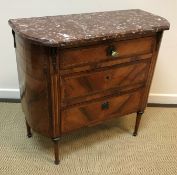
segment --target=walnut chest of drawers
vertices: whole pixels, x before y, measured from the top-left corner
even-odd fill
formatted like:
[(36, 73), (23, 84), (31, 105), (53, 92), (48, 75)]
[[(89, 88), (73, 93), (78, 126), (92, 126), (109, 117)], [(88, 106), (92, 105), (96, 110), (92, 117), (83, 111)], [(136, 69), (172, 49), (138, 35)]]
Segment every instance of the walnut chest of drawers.
[(137, 113), (135, 128), (133, 135), (136, 136), (141, 117), (146, 107), (149, 91), (159, 49), (163, 31), (169, 29), (169, 22), (163, 18), (141, 10), (124, 10), (122, 11), (102, 12), (81, 14), (30, 18), (13, 19), (9, 20), (14, 38), (14, 45), (16, 52), (16, 56), (22, 107), (25, 115), (28, 137), (31, 137), (31, 129), (39, 133), (52, 139), (54, 143), (55, 163), (59, 163), (58, 141), (63, 135), (81, 128), (94, 125), (111, 118), (123, 116), (132, 113)]

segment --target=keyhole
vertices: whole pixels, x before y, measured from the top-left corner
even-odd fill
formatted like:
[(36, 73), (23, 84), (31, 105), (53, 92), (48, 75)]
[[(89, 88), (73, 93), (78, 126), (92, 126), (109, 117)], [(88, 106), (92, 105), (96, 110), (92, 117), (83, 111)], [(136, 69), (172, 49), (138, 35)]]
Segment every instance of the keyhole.
[(109, 102), (105, 102), (102, 104), (101, 105), (102, 110), (106, 110), (109, 109)]
[(109, 80), (111, 78), (108, 76), (106, 76), (106, 79)]

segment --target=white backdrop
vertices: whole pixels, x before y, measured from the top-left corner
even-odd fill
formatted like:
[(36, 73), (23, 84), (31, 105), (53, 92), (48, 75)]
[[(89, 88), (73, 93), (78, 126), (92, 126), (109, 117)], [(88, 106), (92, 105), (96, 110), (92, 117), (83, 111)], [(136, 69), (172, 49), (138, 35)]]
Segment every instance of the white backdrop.
[(13, 46), (13, 41), (10, 28), (7, 22), (9, 18), (16, 18), (25, 17), (40, 16), (65, 14), (80, 13), (100, 11), (106, 11), (124, 9), (128, 9), (137, 8), (145, 10), (162, 16), (166, 18), (170, 21), (171, 25), (170, 31), (164, 32), (163, 40), (160, 52), (152, 85), (150, 93), (149, 102), (162, 103), (177, 103), (177, 55), (176, 57), (177, 45), (177, 0), (125, 0), (121, 1), (115, 0), (29, 0), (31, 1), (17, 0), (14, 1), (10, 0), (0, 0), (0, 98), (19, 98), (18, 80), (16, 67), (15, 54)]

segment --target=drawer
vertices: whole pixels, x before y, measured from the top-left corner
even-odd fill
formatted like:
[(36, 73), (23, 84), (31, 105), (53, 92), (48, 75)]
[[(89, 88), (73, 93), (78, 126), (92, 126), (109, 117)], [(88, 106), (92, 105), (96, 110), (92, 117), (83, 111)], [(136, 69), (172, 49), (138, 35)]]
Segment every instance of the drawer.
[(75, 107), (71, 107), (62, 111), (62, 116), (61, 114), (62, 120), (62, 133), (66, 133), (79, 128), (86, 126), (93, 125), (102, 121), (110, 118), (116, 116), (120, 116), (128, 114), (133, 112), (137, 112), (139, 109), (140, 102), (143, 90), (144, 89), (137, 91), (136, 91), (132, 93), (126, 94), (119, 96), (113, 97), (98, 101), (83, 105), (82, 105)]
[(117, 89), (126, 88), (128, 85), (129, 89), (133, 88), (135, 84), (141, 84), (145, 82), (146, 81), (146, 77), (149, 69), (149, 61), (144, 61), (142, 62), (137, 62), (133, 64), (129, 64), (125, 66), (119, 67), (121, 66), (114, 66), (110, 68), (102, 69), (96, 71), (92, 71), (85, 73), (81, 74), (77, 74), (70, 76), (64, 76), (61, 78), (62, 86), (62, 100), (71, 101), (72, 98), (82, 98), (85, 96), (87, 96), (106, 91)]
[[(97, 63), (103, 61), (112, 60), (116, 60), (124, 57), (128, 57), (132, 56), (145, 54), (152, 53), (153, 45), (154, 41), (154, 37), (146, 37), (144, 38), (134, 39), (130, 40), (115, 42), (86, 47), (70, 49), (61, 50), (59, 56), (61, 61), (60, 64), (61, 68), (65, 69), (80, 66), (84, 66), (82, 65)], [(116, 52), (118, 53), (118, 55), (114, 54), (112, 54)]]

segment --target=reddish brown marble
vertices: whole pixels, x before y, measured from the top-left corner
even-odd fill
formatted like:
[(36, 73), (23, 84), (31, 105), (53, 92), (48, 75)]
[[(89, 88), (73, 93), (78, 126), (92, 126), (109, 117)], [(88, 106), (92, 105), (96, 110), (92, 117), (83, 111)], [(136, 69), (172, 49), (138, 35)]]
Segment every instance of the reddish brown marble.
[(149, 33), (156, 32), (169, 29), (169, 23), (166, 19), (138, 9), (130, 10), (113, 11), (90, 13), (80, 14), (64, 15), (56, 16), (36, 17), (30, 18), (12, 19), (8, 20), (10, 25), (14, 31), (24, 37), (39, 43), (43, 45), (52, 46), (65, 47), (69, 46), (80, 45), (87, 42), (87, 43), (101, 40), (112, 39), (116, 39), (121, 37), (130, 36), (136, 34), (144, 34)]

